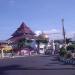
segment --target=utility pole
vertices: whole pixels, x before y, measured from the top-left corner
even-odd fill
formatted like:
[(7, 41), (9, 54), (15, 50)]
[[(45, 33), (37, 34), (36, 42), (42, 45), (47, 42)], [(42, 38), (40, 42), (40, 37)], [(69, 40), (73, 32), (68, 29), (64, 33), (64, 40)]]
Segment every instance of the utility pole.
[(64, 25), (64, 19), (62, 19), (62, 32), (64, 41), (65, 49), (66, 47), (66, 38), (65, 33), (66, 35)]

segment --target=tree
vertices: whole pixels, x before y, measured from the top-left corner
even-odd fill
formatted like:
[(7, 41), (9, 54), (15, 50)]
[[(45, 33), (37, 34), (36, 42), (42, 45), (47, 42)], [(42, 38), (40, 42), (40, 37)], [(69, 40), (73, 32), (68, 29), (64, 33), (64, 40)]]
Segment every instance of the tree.
[(66, 47), (67, 50), (73, 52), (74, 52), (75, 49), (75, 45), (70, 45)]
[(20, 49), (26, 47), (24, 46), (28, 47), (26, 46), (30, 47), (30, 45), (32, 41), (33, 40), (28, 40), (24, 38), (22, 40), (21, 38), (18, 42), (18, 48)]
[(65, 56), (67, 54), (67, 50), (63, 47), (61, 48), (60, 49), (59, 55), (61, 56)]
[(71, 40), (71, 39), (66, 38), (66, 44), (68, 44)]
[(26, 39), (24, 37), (22, 40), (21, 38), (18, 42), (18, 49), (20, 49), (24, 47), (25, 47)]

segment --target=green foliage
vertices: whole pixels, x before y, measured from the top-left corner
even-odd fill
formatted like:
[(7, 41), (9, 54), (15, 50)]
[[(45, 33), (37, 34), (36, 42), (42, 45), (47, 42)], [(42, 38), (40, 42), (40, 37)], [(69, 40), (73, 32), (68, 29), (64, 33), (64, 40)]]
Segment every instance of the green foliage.
[(19, 49), (25, 46), (26, 39), (24, 38), (18, 41), (18, 47)]
[(71, 53), (67, 53), (65, 56), (67, 59), (72, 57)]
[(30, 46), (32, 41), (33, 40), (28, 40), (24, 38), (20, 40), (19, 40), (17, 44), (17, 47), (20, 49), (26, 46)]
[(71, 39), (66, 38), (66, 44), (68, 44), (71, 40)]
[(37, 38), (36, 43), (48, 43), (48, 40), (44, 39), (38, 39)]
[(71, 54), (73, 52), (75, 52), (75, 44), (74, 44), (67, 46), (66, 49), (63, 47), (60, 49), (59, 55), (64, 57), (67, 58), (71, 58), (72, 57)]
[(66, 47), (67, 50), (73, 52), (74, 52), (75, 46), (75, 44), (71, 45), (70, 45)]
[(60, 50), (59, 54), (61, 55), (59, 56), (65, 56), (67, 53), (67, 51), (63, 46)]

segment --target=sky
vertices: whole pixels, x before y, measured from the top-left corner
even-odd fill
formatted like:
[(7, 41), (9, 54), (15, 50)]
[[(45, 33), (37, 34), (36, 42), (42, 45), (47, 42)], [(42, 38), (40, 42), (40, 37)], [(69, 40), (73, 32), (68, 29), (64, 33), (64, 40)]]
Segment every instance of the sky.
[(75, 0), (0, 0), (0, 40), (5, 40), (9, 38), (10, 36), (11, 38), (11, 34), (20, 26), (22, 22), (25, 22), (27, 25), (28, 26), (34, 31), (53, 31), (51, 30), (59, 31), (59, 33), (62, 29), (61, 23), (61, 19), (64, 18), (64, 24), (67, 36), (71, 36), (73, 35), (71, 34), (75, 32)]

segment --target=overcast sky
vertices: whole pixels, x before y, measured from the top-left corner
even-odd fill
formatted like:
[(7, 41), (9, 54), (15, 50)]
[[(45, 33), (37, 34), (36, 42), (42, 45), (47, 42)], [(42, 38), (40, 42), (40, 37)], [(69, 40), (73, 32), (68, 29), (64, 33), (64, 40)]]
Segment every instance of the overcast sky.
[(17, 28), (19, 27), (22, 21), (23, 21), (34, 31), (40, 30), (43, 31), (49, 31), (55, 29), (58, 31), (61, 31), (61, 19), (64, 18), (64, 23), (66, 31), (67, 34), (70, 35), (72, 31), (73, 34), (75, 31), (75, 0), (0, 0), (0, 40), (3, 40), (9, 38), (11, 35), (16, 29)]

